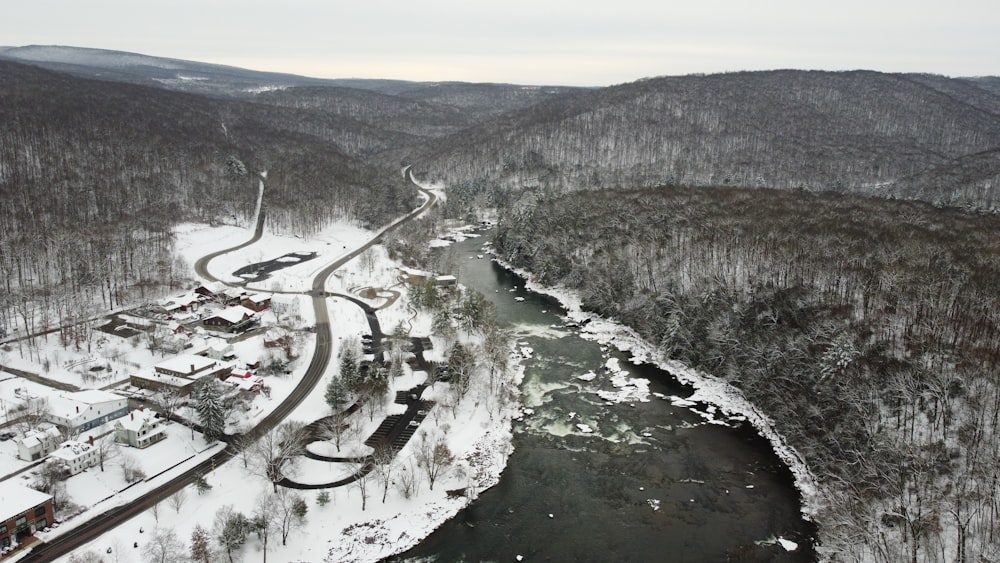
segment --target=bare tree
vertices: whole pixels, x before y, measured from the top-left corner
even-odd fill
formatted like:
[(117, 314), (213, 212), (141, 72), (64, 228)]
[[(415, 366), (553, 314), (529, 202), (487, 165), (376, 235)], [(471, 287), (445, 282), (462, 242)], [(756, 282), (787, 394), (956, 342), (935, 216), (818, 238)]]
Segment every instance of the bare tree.
[(395, 470), (396, 454), (392, 447), (386, 444), (383, 444), (377, 447), (372, 457), (373, 471), (382, 489), (382, 503), (384, 504), (386, 500), (388, 488), (392, 481)]
[(154, 563), (171, 563), (184, 561), (186, 556), (183, 543), (179, 540), (174, 530), (170, 529), (166, 530), (160, 529), (156, 529), (153, 533), (149, 541), (143, 548), (143, 556), (146, 561)]
[(357, 477), (353, 483), (355, 487), (359, 492), (362, 502), (362, 513), (366, 510), (367, 499), (370, 491), (369, 488), (370, 483), (369, 482), (370, 474), (368, 465), (368, 461), (364, 463), (360, 463), (352, 464), (355, 470)]
[(277, 494), (263, 491), (258, 494), (255, 502), (253, 512), (250, 521), (250, 526), (257, 535), (263, 547), (263, 562), (266, 563), (267, 559), (268, 546), (269, 538), (271, 533), (277, 525), (276, 510), (278, 506)]
[(146, 478), (146, 474), (132, 455), (124, 453), (121, 456), (121, 466), (124, 480), (128, 483), (132, 483)]
[(31, 397), (25, 399), (23, 403), (17, 406), (14, 410), (19, 413), (18, 418), (18, 425), (23, 435), (28, 432), (37, 428), (39, 424), (46, 421), (50, 416), (50, 406), (47, 397)]
[(353, 422), (353, 419), (342, 411), (338, 411), (325, 418), (321, 424), (320, 432), (322, 437), (327, 440), (333, 442), (338, 452), (340, 451), (342, 443), (345, 438), (349, 439), (357, 433), (357, 428)]
[(297, 460), (304, 450), (303, 437), (303, 424), (293, 421), (287, 421), (270, 430), (258, 439), (254, 447), (254, 464), (259, 474), (272, 483), (273, 491), (277, 493), (277, 484), (286, 476), (294, 473)]
[(294, 524), (301, 524), (304, 520), (308, 507), (303, 497), (298, 493), (291, 489), (285, 488), (281, 488), (276, 495), (276, 500), (274, 513), (281, 533), (282, 545), (286, 545), (287, 539), (292, 529)]
[(175, 513), (179, 513), (181, 509), (185, 503), (187, 499), (187, 494), (186, 489), (182, 488), (175, 493), (168, 499), (171, 506), (175, 509)]
[(105, 462), (109, 461), (117, 456), (120, 452), (120, 447), (112, 433), (95, 440), (93, 445), (97, 453), (100, 470), (103, 472), (105, 469)]
[(416, 452), (418, 465), (422, 467), (428, 480), (430, 490), (432, 490), (436, 480), (444, 474), (455, 460), (454, 455), (448, 447), (443, 435), (439, 435), (433, 440), (429, 439), (427, 431), (421, 433)]
[(407, 465), (400, 468), (396, 475), (396, 483), (398, 489), (404, 498), (408, 499), (417, 492), (417, 469), (414, 465), (411, 458)]

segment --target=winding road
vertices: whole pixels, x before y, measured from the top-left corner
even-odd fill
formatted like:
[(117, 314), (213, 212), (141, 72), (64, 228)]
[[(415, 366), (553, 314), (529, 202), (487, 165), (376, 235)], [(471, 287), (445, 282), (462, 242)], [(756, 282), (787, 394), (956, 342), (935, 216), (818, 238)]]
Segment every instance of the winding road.
[[(326, 299), (333, 296), (346, 297), (325, 291), (325, 284), (332, 273), (369, 248), (381, 242), (385, 235), (419, 216), (437, 203), (435, 193), (418, 186), (408, 166), (403, 173), (427, 198), (421, 206), (384, 228), (365, 244), (338, 259), (320, 271), (313, 280), (311, 294), (316, 320), (316, 344), (311, 361), (298, 385), (280, 404), (255, 427), (246, 433), (255, 440), (279, 424), (311, 393), (327, 369), (332, 353), (332, 336)], [(44, 543), (37, 544), (21, 561), (44, 562), (66, 554), (137, 515), (191, 483), (196, 475), (205, 474), (234, 457), (239, 449), (230, 441), (225, 449), (128, 504), (112, 508), (94, 517), (71, 532)], [(197, 274), (207, 280), (236, 286), (217, 279), (208, 272), (207, 265), (216, 257), (249, 246), (261, 238), (264, 226), (263, 181), (262, 175), (261, 202), (254, 233), (251, 239), (237, 246), (212, 253), (198, 260), (194, 266)]]

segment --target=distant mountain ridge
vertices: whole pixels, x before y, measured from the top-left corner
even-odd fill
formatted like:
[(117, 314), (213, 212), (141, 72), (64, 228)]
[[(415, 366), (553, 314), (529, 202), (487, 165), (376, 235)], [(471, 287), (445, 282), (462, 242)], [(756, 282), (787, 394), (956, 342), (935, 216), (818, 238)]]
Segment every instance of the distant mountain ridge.
[(619, 187), (636, 188), (670, 184), (712, 186), (722, 185), (841, 191), (920, 199), (950, 205), (996, 208), (1000, 183), (1000, 98), (989, 79), (955, 79), (923, 75), (888, 74), (869, 71), (837, 72), (787, 70), (654, 78), (553, 99), (424, 145), (410, 156), (426, 172), (447, 180), (485, 179), (513, 190), (532, 188), (557, 191)]
[(220, 97), (252, 98), (262, 92), (281, 91), (298, 87), (326, 87), (358, 89), (428, 103), (437, 103), (453, 108), (462, 108), (474, 119), (478, 116), (490, 116), (531, 105), (544, 98), (587, 89), (561, 86), (525, 86), (506, 84), (480, 84), (457, 82), (417, 82), (401, 80), (347, 78), (325, 79), (282, 73), (258, 71), (223, 65), (152, 56), (120, 51), (63, 46), (32, 45), (19, 47), (0, 47), (0, 58), (89, 78), (131, 83), (191, 93)]
[(664, 185), (775, 187), (785, 189), (826, 190), (925, 200), (946, 205), (996, 210), (1000, 183), (1000, 77), (954, 78), (922, 74), (889, 74), (871, 71), (834, 72), (787, 70), (646, 78), (630, 83), (594, 89), (564, 87), (352, 79), (319, 79), (103, 50), (52, 46), (0, 47), (0, 57), (97, 79), (141, 84), (158, 88), (252, 102), (261, 107), (257, 117), (273, 126), (335, 143), (348, 155), (391, 166), (413, 161), (419, 171), (453, 183), (486, 182), (499, 191), (634, 188)]

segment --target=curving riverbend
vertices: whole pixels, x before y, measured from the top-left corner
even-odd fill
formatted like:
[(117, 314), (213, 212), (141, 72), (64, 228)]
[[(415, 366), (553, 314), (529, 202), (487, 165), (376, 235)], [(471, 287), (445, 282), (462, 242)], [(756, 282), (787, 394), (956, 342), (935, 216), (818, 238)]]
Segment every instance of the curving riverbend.
[[(591, 561), (814, 561), (814, 526), (801, 518), (799, 496), (791, 475), (768, 444), (747, 422), (722, 415), (710, 406), (682, 401), (693, 391), (666, 372), (652, 365), (632, 365), (624, 355), (581, 337), (575, 328), (566, 326), (559, 304), (551, 298), (524, 290), (524, 280), (486, 259), (477, 259), (483, 239), (469, 239), (453, 246), (460, 283), (479, 290), (496, 305), (501, 322), (513, 330), (523, 350), (530, 350), (521, 392), (529, 414), (515, 424), (514, 449), (501, 482), (425, 541), (394, 560), (489, 561)], [(776, 541), (780, 537), (787, 547), (798, 546), (791, 552)]]

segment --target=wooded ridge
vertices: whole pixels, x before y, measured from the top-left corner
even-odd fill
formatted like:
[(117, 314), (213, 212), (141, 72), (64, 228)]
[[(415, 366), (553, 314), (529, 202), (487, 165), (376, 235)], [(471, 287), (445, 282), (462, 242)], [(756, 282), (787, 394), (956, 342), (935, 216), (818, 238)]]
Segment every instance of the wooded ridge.
[(995, 209), (1000, 178), (1000, 98), (988, 80), (956, 79), (935, 76), (888, 74), (867, 71), (829, 72), (791, 70), (656, 78), (555, 98), (412, 150), (418, 170), (450, 182), (484, 178), (513, 191), (536, 186), (551, 191), (613, 187), (637, 188), (664, 185), (726, 185), (849, 192), (925, 200), (946, 205)]

